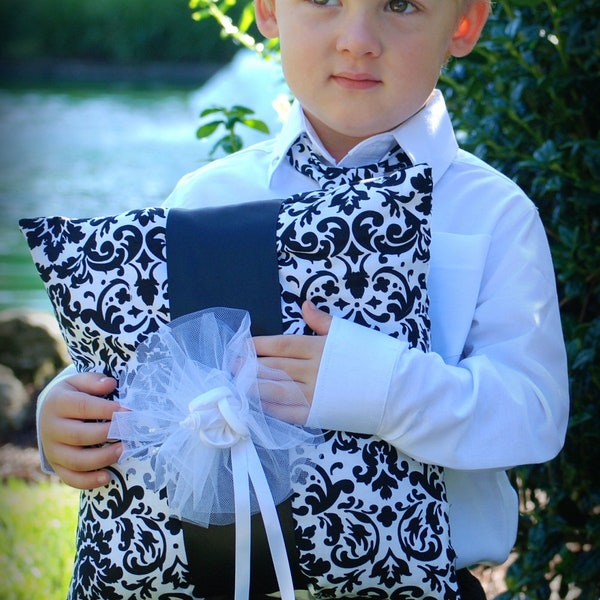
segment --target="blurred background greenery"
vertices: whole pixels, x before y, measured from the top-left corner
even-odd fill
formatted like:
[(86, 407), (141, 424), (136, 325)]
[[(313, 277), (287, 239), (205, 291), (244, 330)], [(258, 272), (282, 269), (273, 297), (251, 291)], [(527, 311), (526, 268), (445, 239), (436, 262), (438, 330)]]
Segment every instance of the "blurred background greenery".
[(220, 27), (214, 19), (204, 19), (198, 22), (191, 19), (191, 11), (187, 0), (32, 0), (24, 1), (0, 0), (0, 60), (6, 62), (63, 59), (109, 62), (115, 64), (137, 64), (155, 61), (180, 62), (226, 63), (237, 49), (220, 35)]
[(66, 596), (73, 565), (75, 531), (78, 512), (78, 492), (62, 484), (45, 481), (32, 485), (16, 478), (3, 483), (0, 488), (0, 570), (2, 577), (0, 588), (0, 600), (63, 600)]

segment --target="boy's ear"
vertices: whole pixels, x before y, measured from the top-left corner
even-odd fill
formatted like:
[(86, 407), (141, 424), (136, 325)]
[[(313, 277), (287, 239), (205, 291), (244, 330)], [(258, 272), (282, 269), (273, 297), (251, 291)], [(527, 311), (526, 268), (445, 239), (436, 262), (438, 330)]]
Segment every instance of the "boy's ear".
[(255, 0), (255, 22), (261, 34), (270, 39), (279, 37), (279, 30), (276, 16), (275, 3), (276, 0)]
[(489, 14), (489, 2), (486, 0), (471, 0), (463, 11), (460, 17), (458, 25), (453, 35), (449, 48), (449, 54), (455, 57), (463, 57), (470, 53), (476, 44), (487, 21)]

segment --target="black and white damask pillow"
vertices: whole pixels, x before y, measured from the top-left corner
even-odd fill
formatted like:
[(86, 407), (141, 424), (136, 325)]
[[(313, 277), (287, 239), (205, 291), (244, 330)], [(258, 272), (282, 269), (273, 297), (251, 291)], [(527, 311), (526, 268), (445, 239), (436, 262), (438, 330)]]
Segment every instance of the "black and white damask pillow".
[[(426, 276), (428, 259), (431, 180), (428, 168), (420, 166), (399, 173), (395, 181), (354, 184), (342, 194), (337, 190), (300, 195), (290, 199), (199, 210), (150, 208), (108, 217), (87, 219), (43, 218), (22, 220), (21, 225), (76, 367), (118, 376), (138, 345), (163, 323), (180, 315), (211, 306), (230, 306), (249, 310), (257, 333), (304, 333), (299, 306), (307, 296), (329, 312), (408, 340), (415, 347), (428, 348)], [(279, 515), (295, 532), (285, 539), (298, 588), (309, 586), (316, 597), (348, 597), (457, 598), (442, 469), (411, 460), (378, 439), (341, 432), (329, 432), (326, 444), (297, 463), (293, 515)], [(145, 484), (152, 473), (148, 460), (113, 466), (113, 481), (105, 488), (82, 492), (71, 598), (198, 597), (225, 595), (222, 582), (232, 583), (233, 562), (220, 558), (233, 550), (233, 541), (222, 535), (211, 538), (171, 517), (164, 492), (151, 492)], [(258, 586), (259, 581), (275, 582), (274, 573), (253, 566), (253, 593), (276, 590)]]

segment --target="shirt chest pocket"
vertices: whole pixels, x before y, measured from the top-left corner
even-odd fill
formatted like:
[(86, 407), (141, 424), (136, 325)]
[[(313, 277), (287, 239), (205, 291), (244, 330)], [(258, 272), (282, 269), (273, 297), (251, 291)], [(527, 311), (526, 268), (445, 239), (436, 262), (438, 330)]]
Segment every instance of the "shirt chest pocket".
[(434, 232), (432, 237), (430, 269), (428, 279), (428, 287), (430, 299), (431, 338), (432, 350), (442, 356), (447, 364), (456, 365), (461, 358), (464, 345), (471, 327), (478, 301), (479, 292), (487, 258), (490, 241), (490, 235), (467, 235), (441, 232)]

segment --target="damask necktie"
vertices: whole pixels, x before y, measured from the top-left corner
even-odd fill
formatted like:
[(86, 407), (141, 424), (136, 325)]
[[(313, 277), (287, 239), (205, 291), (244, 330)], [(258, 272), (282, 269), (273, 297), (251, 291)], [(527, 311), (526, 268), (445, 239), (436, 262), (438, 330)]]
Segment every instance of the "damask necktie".
[(312, 143), (307, 134), (302, 133), (291, 146), (286, 155), (289, 162), (297, 170), (317, 182), (322, 189), (327, 190), (341, 185), (376, 178), (413, 165), (412, 161), (400, 146), (396, 143), (381, 160), (376, 163), (355, 167), (342, 167), (333, 165), (312, 148)]

